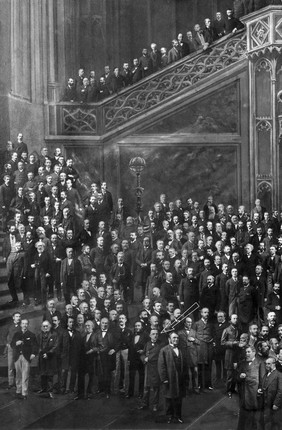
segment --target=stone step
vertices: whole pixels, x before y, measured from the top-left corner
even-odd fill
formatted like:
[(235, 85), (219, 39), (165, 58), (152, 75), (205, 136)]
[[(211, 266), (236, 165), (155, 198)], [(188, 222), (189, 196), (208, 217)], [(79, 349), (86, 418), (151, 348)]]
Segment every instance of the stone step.
[(4, 267), (0, 265), (0, 278), (4, 276), (6, 277), (7, 273), (6, 267), (4, 265)]
[(5, 274), (1, 275), (0, 276), (0, 284), (5, 284), (6, 283), (7, 285), (7, 276), (5, 271)]
[[(7, 283), (5, 284), (0, 284), (0, 297), (2, 297), (6, 295), (9, 295), (9, 290), (7, 284)], [(1, 286), (4, 285), (3, 287)]]
[[(7, 277), (5, 276), (2, 277), (0, 277), (0, 285), (5, 284), (7, 289)], [(1, 292), (1, 287), (0, 290)]]
[[(7, 285), (6, 283), (5, 288), (1, 289), (0, 290), (0, 306), (4, 304), (10, 300), (11, 300), (11, 298), (9, 290)], [(22, 296), (23, 295), (22, 292), (17, 292), (18, 296)]]

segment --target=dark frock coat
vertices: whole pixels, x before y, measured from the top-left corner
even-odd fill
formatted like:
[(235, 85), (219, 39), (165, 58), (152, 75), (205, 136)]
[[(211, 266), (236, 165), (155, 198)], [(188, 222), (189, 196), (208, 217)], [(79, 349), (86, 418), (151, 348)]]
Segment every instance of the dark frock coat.
[[(56, 353), (58, 345), (58, 338), (56, 333), (50, 332), (48, 334), (47, 340), (45, 345), (43, 348), (43, 333), (41, 332), (37, 338), (37, 342), (39, 346), (39, 354), (38, 363), (39, 371), (40, 375), (46, 375), (53, 376), (57, 371), (57, 357)], [(46, 352), (48, 358), (43, 358), (43, 356)]]
[(160, 350), (158, 361), (158, 370), (161, 382), (168, 381), (168, 384), (164, 384), (164, 397), (172, 399), (180, 398), (185, 396), (184, 362), (181, 350), (179, 347), (180, 362), (181, 370), (179, 375), (177, 371), (175, 363), (174, 354), (173, 348), (169, 345), (167, 345)]

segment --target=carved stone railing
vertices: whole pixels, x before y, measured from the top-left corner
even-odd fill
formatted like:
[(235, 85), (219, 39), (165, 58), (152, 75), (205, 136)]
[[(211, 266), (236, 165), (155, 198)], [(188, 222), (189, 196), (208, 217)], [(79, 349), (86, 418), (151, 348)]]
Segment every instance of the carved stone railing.
[(154, 74), (132, 86), (123, 90), (118, 94), (110, 97), (99, 103), (92, 104), (64, 103), (58, 103), (49, 106), (49, 112), (50, 134), (61, 135), (103, 135), (133, 119), (164, 103), (169, 99), (183, 92), (200, 81), (240, 61), (246, 57), (247, 44), (245, 31), (244, 30), (233, 35), (229, 35), (218, 41), (209, 49), (205, 51), (201, 50), (169, 66), (163, 70)]
[(62, 107), (63, 113), (63, 122), (64, 130), (66, 134), (96, 134), (97, 130), (97, 108), (88, 106), (87, 109), (79, 105), (73, 106), (71, 105)]
[(180, 64), (148, 80), (137, 88), (130, 91), (130, 93), (124, 93), (114, 100), (109, 101), (104, 107), (105, 125), (106, 132), (135, 117), (140, 114), (172, 97), (203, 79), (220, 70), (224, 69), (240, 60), (245, 56), (246, 48), (246, 36), (244, 32), (222, 42), (215, 44), (212, 49), (190, 57)]
[(282, 48), (282, 5), (272, 5), (256, 11), (242, 18), (242, 21), (246, 24), (247, 40), (247, 47), (248, 55), (254, 58), (262, 54), (275, 51), (279, 54), (281, 54)]

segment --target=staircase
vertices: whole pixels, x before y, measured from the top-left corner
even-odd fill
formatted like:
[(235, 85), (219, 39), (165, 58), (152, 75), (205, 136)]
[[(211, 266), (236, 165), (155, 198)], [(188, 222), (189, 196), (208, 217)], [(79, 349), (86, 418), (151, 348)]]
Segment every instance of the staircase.
[(5, 233), (1, 230), (0, 235), (0, 306), (11, 299), (9, 292), (8, 285), (7, 287), (6, 265), (4, 261), (3, 260), (3, 241)]
[[(2, 251), (3, 241), (5, 234), (1, 228), (0, 235), (0, 324), (3, 324), (7, 319), (9, 319), (12, 314), (17, 308), (10, 308), (8, 304), (7, 304), (11, 299), (7, 283), (7, 275), (6, 264), (3, 260), (3, 253)], [(23, 295), (22, 292), (18, 292), (18, 296), (20, 303), (23, 299)], [(1, 335), (0, 337), (0, 345), (1, 343)]]
[(234, 70), (247, 65), (246, 56), (247, 47), (246, 36), (246, 31), (242, 30), (233, 35), (228, 35), (213, 44), (210, 49), (198, 51), (170, 65), (163, 70), (151, 75), (134, 85), (124, 89), (119, 93), (108, 98), (99, 103), (88, 104), (66, 103), (49, 104), (49, 130), (50, 136), (92, 135), (105, 140), (129, 130), (156, 113), (166, 109), (169, 101), (173, 103), (182, 98), (199, 91), (211, 83), (211, 79), (216, 80), (222, 76), (223, 70), (227, 75)]

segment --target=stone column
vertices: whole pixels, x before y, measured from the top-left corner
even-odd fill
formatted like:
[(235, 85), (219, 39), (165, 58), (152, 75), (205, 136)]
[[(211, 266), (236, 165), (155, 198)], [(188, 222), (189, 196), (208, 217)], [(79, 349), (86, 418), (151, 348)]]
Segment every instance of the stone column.
[(277, 60), (282, 48), (282, 6), (269, 6), (242, 18), (247, 28), (247, 45), (249, 64), (249, 119), (250, 141), (250, 184), (251, 204), (253, 205), (256, 198), (260, 198), (263, 206), (270, 210), (278, 208), (279, 200), (279, 173), (278, 169), (279, 151), (279, 142), (277, 129), (278, 121), (277, 98)]

